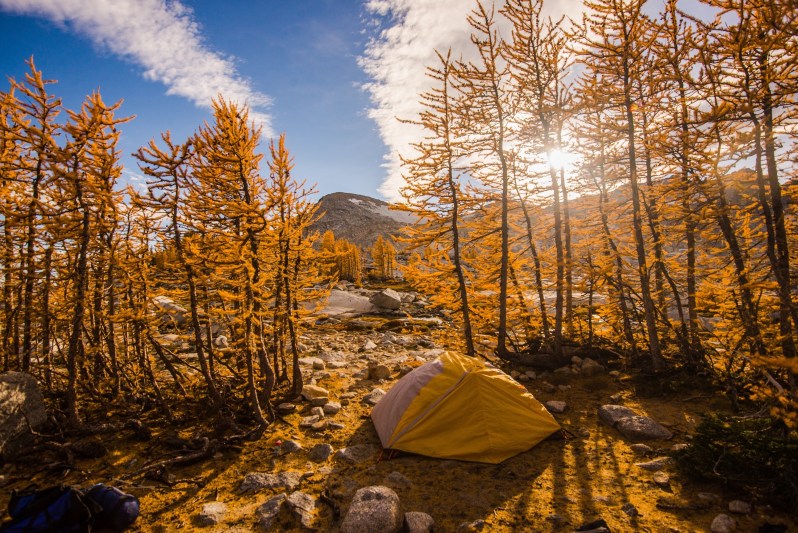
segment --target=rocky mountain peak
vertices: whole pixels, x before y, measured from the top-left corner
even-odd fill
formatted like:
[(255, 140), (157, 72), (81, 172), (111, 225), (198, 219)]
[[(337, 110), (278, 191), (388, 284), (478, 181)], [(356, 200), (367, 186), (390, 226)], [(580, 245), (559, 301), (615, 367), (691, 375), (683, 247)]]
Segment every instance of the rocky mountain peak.
[(390, 204), (384, 201), (370, 197), (351, 193), (337, 192), (322, 197), (319, 201), (319, 219), (312, 225), (311, 229), (323, 233), (330, 230), (335, 234), (336, 238), (343, 238), (363, 248), (372, 246), (378, 236), (388, 237), (398, 234), (403, 227), (415, 222), (415, 217), (405, 212), (392, 210)]

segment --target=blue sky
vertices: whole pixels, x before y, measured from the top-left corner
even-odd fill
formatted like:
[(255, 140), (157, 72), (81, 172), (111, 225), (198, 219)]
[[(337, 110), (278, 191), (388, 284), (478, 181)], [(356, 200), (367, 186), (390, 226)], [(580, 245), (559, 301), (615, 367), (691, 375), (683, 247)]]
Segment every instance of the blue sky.
[[(0, 0), (0, 73), (20, 79), (26, 71), (25, 60), (31, 56), (47, 78), (59, 80), (50, 92), (62, 97), (67, 108), (78, 109), (86, 95), (98, 88), (108, 103), (124, 99), (120, 114), (137, 116), (123, 127), (122, 147), (126, 181), (140, 180), (136, 163), (129, 154), (169, 129), (174, 140), (187, 139), (204, 120), (209, 120), (210, 100), (221, 92), (228, 100), (251, 103), (252, 114), (264, 127), (263, 151), (267, 152), (268, 138), (284, 132), (296, 164), (294, 176), (316, 184), (320, 195), (343, 190), (397, 201), (402, 183), (400, 155), (413, 155), (408, 146), (426, 134), (416, 126), (396, 120), (415, 118), (420, 110), (419, 95), (431, 87), (425, 66), (437, 64), (435, 50), (473, 53), (467, 16), (476, 0), (144, 0)], [(546, 0), (545, 12), (555, 16), (579, 14), (581, 0)]]
[[(295, 176), (316, 184), (320, 194), (343, 191), (379, 196), (377, 190), (385, 175), (381, 165), (386, 150), (375, 122), (367, 116), (370, 96), (361, 87), (369, 79), (357, 63), (369, 39), (365, 29), (368, 12), (359, 0), (251, 0), (227, 2), (201, 0), (183, 3), (192, 10), (184, 19), (197, 25), (196, 33), (205, 51), (229, 60), (239, 80), (244, 80), (254, 94), (270, 98), (270, 105), (256, 108), (265, 115), (271, 134), (286, 133), (287, 146), (296, 159)], [(96, 30), (96, 20), (60, 22), (52, 4), (61, 4), (61, 19), (70, 17), (70, 0), (49, 2), (1, 0), (0, 5), (0, 73), (21, 79), (26, 71), (25, 60), (32, 55), (46, 78), (58, 80), (50, 91), (63, 98), (65, 106), (77, 110), (85, 96), (98, 87), (107, 103), (125, 99), (120, 114), (137, 116), (135, 120), (123, 126), (122, 147), (128, 180), (139, 171), (129, 153), (169, 129), (175, 139), (184, 139), (211, 115), (187, 96), (168, 95), (168, 82), (146, 79), (141, 60), (116, 51), (104, 39), (114, 40), (114, 26), (107, 36)], [(262, 141), (265, 152), (268, 139)], [(1, 90), (9, 89), (5, 81)]]

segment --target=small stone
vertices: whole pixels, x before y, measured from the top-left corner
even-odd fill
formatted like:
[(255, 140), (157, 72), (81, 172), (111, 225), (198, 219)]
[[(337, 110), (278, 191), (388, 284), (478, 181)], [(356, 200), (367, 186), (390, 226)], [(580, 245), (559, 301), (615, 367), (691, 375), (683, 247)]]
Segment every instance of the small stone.
[(473, 522), (467, 522), (461, 523), (458, 527), (456, 531), (458, 533), (466, 533), (477, 532), (482, 531), (485, 527), (485, 521), (481, 519)]
[(325, 443), (315, 444), (308, 453), (308, 459), (315, 462), (323, 462), (327, 460), (333, 452), (333, 447), (329, 444)]
[(296, 411), (296, 405), (292, 403), (280, 403), (276, 408), (279, 414), (288, 414), (293, 412)]
[(316, 500), (304, 492), (297, 491), (290, 494), (285, 501), (285, 505), (291, 510), (294, 517), (301, 525), (304, 529), (313, 529), (312, 525), (313, 519), (313, 511), (316, 506)]
[(333, 415), (338, 413), (341, 409), (341, 404), (337, 402), (327, 402), (323, 407), (323, 413), (327, 415)]
[(281, 472), (278, 474), (255, 472), (246, 475), (240, 487), (241, 492), (247, 493), (251, 493), (268, 488), (285, 488), (293, 491), (299, 484), (301, 479), (300, 473), (296, 472)]
[(629, 502), (626, 502), (621, 508), (622, 511), (628, 515), (628, 516), (633, 517), (639, 516), (639, 512), (633, 504)]
[(203, 505), (201, 511), (195, 518), (196, 525), (200, 527), (207, 527), (219, 524), (223, 519), (227, 511), (227, 505), (222, 502), (210, 502)]
[(319, 431), (326, 429), (329, 425), (329, 421), (325, 419), (324, 420), (320, 420), (310, 426), (312, 430)]
[(322, 397), (327, 398), (329, 397), (329, 392), (324, 388), (313, 385), (303, 385), (302, 396), (307, 400), (311, 400)]
[(537, 379), (536, 378), (536, 374), (534, 371), (530, 370), (529, 370), (525, 372), (525, 375), (531, 380)]
[(545, 392), (550, 394), (556, 392), (557, 390), (556, 386), (548, 382), (545, 381), (541, 383), (540, 388)]
[(337, 430), (343, 429), (346, 427), (344, 423), (328, 421), (327, 425), (328, 429)]
[(288, 441), (284, 441), (280, 447), (280, 454), (287, 454), (302, 450), (301, 444), (295, 441), (291, 440), (286, 440)]
[(324, 418), (324, 412), (323, 407), (319, 406), (317, 406), (311, 408), (310, 413), (311, 416), (316, 416), (320, 419)]
[(314, 361), (312, 366), (314, 371), (315, 370), (325, 370), (325, 362), (319, 359)]
[(654, 474), (652, 479), (657, 486), (664, 489), (670, 489), (670, 478), (668, 474), (662, 472), (658, 472)]
[(653, 453), (653, 449), (649, 446), (645, 444), (641, 443), (635, 443), (630, 446), (630, 449), (635, 453), (641, 455), (647, 455)]
[(518, 378), (518, 377), (520, 374), (520, 372), (516, 370), (512, 370), (510, 373), (510, 376), (514, 379)]
[(706, 503), (711, 504), (717, 504), (721, 502), (722, 498), (718, 494), (707, 492), (700, 492), (695, 496), (700, 500)]
[(566, 367), (561, 367), (554, 370), (553, 373), (555, 375), (570, 375), (573, 373), (570, 367), (568, 366), (564, 366)]
[(275, 519), (279, 513), (287, 497), (286, 493), (281, 493), (265, 502), (257, 508), (256, 515), (258, 518), (258, 523), (261, 528), (265, 530), (271, 529)]
[(376, 388), (369, 393), (363, 398), (363, 402), (364, 402), (370, 405), (376, 405), (382, 398), (386, 393), (385, 391), (379, 388)]
[(361, 348), (360, 352), (361, 351), (365, 352), (366, 351), (371, 351), (377, 348), (377, 344), (371, 340), (367, 340)]
[(583, 376), (588, 377), (594, 376), (605, 372), (605, 368), (599, 363), (594, 360), (589, 358), (585, 358), (581, 365), (580, 371)]
[(412, 486), (412, 482), (405, 476), (401, 473), (397, 471), (392, 471), (386, 478), (387, 484), (399, 488), (408, 488)]
[(319, 397), (317, 398), (313, 398), (311, 401), (311, 405), (314, 407), (322, 407), (328, 403), (329, 399), (326, 397)]
[(752, 507), (750, 503), (740, 500), (731, 500), (728, 505), (728, 510), (733, 513), (740, 514), (750, 514)]
[(421, 512), (407, 512), (404, 516), (404, 531), (407, 533), (431, 533), (434, 529), (434, 519), (429, 514)]
[(623, 399), (623, 397), (621, 393), (618, 393), (611, 395), (609, 399), (614, 404), (619, 404)]
[(299, 428), (308, 428), (319, 422), (319, 417), (315, 415), (309, 416), (302, 418), (299, 424)]
[(551, 413), (556, 414), (560, 414), (565, 412), (568, 408), (566, 402), (553, 400), (551, 401), (547, 401), (545, 404), (546, 409)]
[(215, 338), (213, 342), (216, 348), (222, 349), (226, 349), (229, 348), (229, 343), (228, 339), (225, 335), (221, 335)]
[(530, 379), (526, 374), (522, 374), (518, 376), (517, 379), (520, 382), (529, 382), (530, 380)]
[(653, 471), (657, 471), (662, 469), (674, 461), (669, 457), (660, 457), (647, 462), (639, 463), (635, 463), (635, 466), (646, 470)]
[(558, 385), (558, 390), (564, 392), (569, 390), (573, 387), (570, 385)]
[(688, 444), (682, 443), (677, 443), (679, 444), (674, 444), (671, 448), (672, 453), (673, 452), (680, 452), (686, 450), (689, 446)]
[(728, 515), (724, 514), (719, 514), (711, 521), (710, 529), (712, 533), (730, 533), (736, 530), (736, 522), (733, 518)]
[(368, 370), (368, 379), (373, 381), (377, 381), (391, 378), (391, 371), (389, 367), (381, 364), (376, 365), (369, 365)]
[(375, 447), (368, 445), (362, 444), (360, 445), (355, 445), (340, 449), (334, 455), (335, 459), (354, 464), (362, 463), (372, 458), (376, 451)]
[(576, 355), (571, 357), (571, 362), (576, 365), (581, 365), (583, 361), (584, 360), (580, 357)]

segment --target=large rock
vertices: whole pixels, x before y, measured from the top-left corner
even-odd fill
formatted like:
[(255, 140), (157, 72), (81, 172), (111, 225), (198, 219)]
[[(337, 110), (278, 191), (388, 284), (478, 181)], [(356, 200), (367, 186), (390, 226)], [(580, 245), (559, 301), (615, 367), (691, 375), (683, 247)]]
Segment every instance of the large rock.
[(630, 441), (635, 442), (650, 440), (666, 440), (672, 438), (672, 433), (656, 421), (648, 417), (642, 416), (631, 416), (622, 418), (617, 422), (615, 426), (620, 433)]
[(380, 308), (392, 310), (397, 310), (401, 307), (402, 299), (400, 294), (390, 288), (386, 288), (372, 295), (369, 302)]
[(649, 417), (639, 415), (631, 409), (624, 406), (607, 404), (600, 407), (598, 411), (599, 418), (607, 424), (616, 428), (624, 437), (633, 442), (637, 442), (647, 440), (666, 440), (672, 438), (672, 433), (656, 421)]
[(403, 524), (404, 517), (401, 511), (399, 498), (395, 492), (389, 488), (382, 486), (373, 486), (360, 489), (356, 492), (349, 509), (340, 527), (341, 533), (395, 533), (399, 531)]
[(174, 324), (181, 327), (187, 324), (187, 316), (188, 311), (184, 308), (176, 304), (171, 298), (164, 296), (156, 296), (153, 300), (153, 302), (166, 318), (167, 317), (172, 320)]
[(609, 405), (602, 405), (598, 410), (598, 415), (601, 420), (607, 424), (614, 427), (619, 420), (625, 417), (636, 416), (637, 414), (635, 411), (625, 406), (608, 404)]
[(20, 372), (8, 372), (0, 375), (0, 454), (18, 451), (25, 444), (26, 438), (31, 436), (30, 429), (35, 430), (43, 425), (47, 420), (47, 415), (42, 394), (34, 377), (29, 374)]

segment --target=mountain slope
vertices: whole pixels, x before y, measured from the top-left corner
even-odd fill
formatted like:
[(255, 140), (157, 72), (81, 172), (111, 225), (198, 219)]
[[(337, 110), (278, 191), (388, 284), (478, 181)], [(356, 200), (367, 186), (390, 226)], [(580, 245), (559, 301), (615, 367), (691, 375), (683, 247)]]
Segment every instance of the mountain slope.
[(379, 235), (386, 237), (398, 234), (403, 227), (415, 222), (415, 217), (403, 212), (391, 210), (388, 203), (378, 199), (356, 194), (339, 192), (326, 195), (319, 200), (319, 218), (310, 228), (323, 234), (326, 230), (331, 230), (337, 239), (343, 238), (362, 247), (371, 247)]

